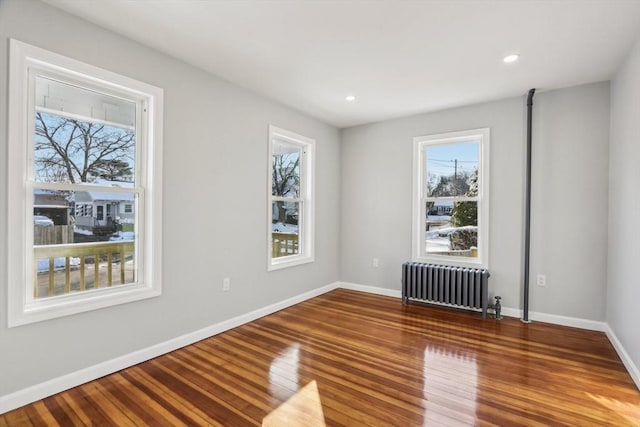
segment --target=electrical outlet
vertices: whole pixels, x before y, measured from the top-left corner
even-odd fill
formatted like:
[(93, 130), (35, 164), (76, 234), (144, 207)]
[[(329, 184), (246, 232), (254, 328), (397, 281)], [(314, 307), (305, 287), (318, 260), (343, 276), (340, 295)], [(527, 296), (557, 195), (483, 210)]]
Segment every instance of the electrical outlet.
[(537, 285), (543, 287), (547, 286), (546, 285), (546, 276), (543, 274), (538, 274), (537, 277)]
[(374, 268), (380, 267), (379, 266), (379, 259), (377, 258), (373, 258), (373, 264), (372, 264)]
[(222, 286), (223, 291), (229, 291), (230, 289), (230, 279), (229, 277), (225, 277), (223, 280), (223, 288)]

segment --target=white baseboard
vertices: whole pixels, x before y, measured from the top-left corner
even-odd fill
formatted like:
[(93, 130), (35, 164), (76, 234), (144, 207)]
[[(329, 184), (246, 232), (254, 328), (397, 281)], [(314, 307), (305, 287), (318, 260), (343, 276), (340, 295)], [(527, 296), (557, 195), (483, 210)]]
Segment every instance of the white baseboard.
[(252, 321), (338, 288), (340, 286), (339, 281), (285, 300), (204, 328), (111, 360), (32, 386), (4, 396), (0, 396), (0, 414), (4, 413), (60, 392), (159, 356)]
[[(577, 328), (602, 332), (604, 332), (606, 328), (606, 323), (604, 322), (566, 316), (530, 311), (529, 314), (529, 319), (532, 321), (536, 321)], [(506, 307), (502, 311), (503, 315), (522, 319), (523, 313), (521, 309)]]
[[(537, 312), (530, 312), (530, 319), (532, 320), (560, 325), (605, 332), (605, 323), (591, 320)], [(401, 291), (393, 289), (383, 288), (347, 282), (337, 282), (338, 286), (341, 288), (365, 292), (392, 297), (401, 298)], [(502, 315), (511, 317), (522, 318), (522, 310), (509, 307), (502, 307)]]
[(360, 291), (380, 295), (401, 298), (401, 291), (392, 289), (376, 287), (347, 282), (337, 282), (338, 287), (351, 290)]
[(612, 344), (637, 387), (640, 391), (640, 369), (635, 364), (613, 331), (607, 323), (606, 325), (605, 332), (607, 336)]

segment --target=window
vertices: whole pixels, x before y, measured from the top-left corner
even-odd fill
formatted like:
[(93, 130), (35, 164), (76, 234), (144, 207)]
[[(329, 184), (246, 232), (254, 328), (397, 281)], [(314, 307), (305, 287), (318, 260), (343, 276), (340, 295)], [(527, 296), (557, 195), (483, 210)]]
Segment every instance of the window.
[(452, 265), (488, 267), (489, 147), (489, 128), (419, 137), (414, 138), (413, 244), (412, 256), (415, 261), (424, 262), (443, 263)]
[[(155, 296), (161, 294), (161, 120), (163, 91), (158, 88), (12, 39), (10, 44), (9, 145), (8, 197), (11, 202), (8, 214), (10, 255), (8, 276), (9, 288), (9, 326), (15, 326)], [(112, 205), (121, 200), (134, 200), (138, 208), (130, 231), (124, 232), (112, 218)], [(43, 212), (55, 216), (54, 225), (44, 226), (47, 218), (40, 218)], [(55, 206), (44, 212), (43, 206)]]
[(314, 261), (313, 177), (315, 140), (275, 127), (269, 126), (269, 168), (268, 189), (269, 193), (268, 208), (268, 269), (272, 270)]
[(131, 214), (133, 212), (133, 208), (131, 203), (125, 203), (123, 213)]

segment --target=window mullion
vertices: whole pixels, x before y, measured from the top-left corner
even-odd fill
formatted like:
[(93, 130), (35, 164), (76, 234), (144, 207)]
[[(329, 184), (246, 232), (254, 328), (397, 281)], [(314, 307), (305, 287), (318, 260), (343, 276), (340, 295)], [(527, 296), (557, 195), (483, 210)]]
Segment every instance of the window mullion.
[(285, 202), (301, 202), (305, 200), (304, 198), (283, 197), (281, 196), (272, 196), (272, 201), (276, 202), (280, 201)]

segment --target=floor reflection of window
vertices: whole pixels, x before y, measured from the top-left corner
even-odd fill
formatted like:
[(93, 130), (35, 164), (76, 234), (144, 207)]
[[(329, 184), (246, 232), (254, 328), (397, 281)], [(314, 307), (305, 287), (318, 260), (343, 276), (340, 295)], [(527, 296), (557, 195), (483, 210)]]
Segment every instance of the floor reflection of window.
[(285, 400), (298, 391), (299, 385), (298, 373), (299, 357), (299, 344), (294, 344), (285, 349), (282, 353), (272, 360), (269, 370), (269, 385), (271, 395), (281, 400)]
[(424, 353), (424, 365), (423, 369), (425, 406), (424, 425), (433, 425), (446, 423), (445, 417), (450, 416), (449, 422), (454, 422), (473, 425), (476, 419), (476, 400), (478, 380), (477, 364), (475, 356), (435, 347), (426, 347)]

